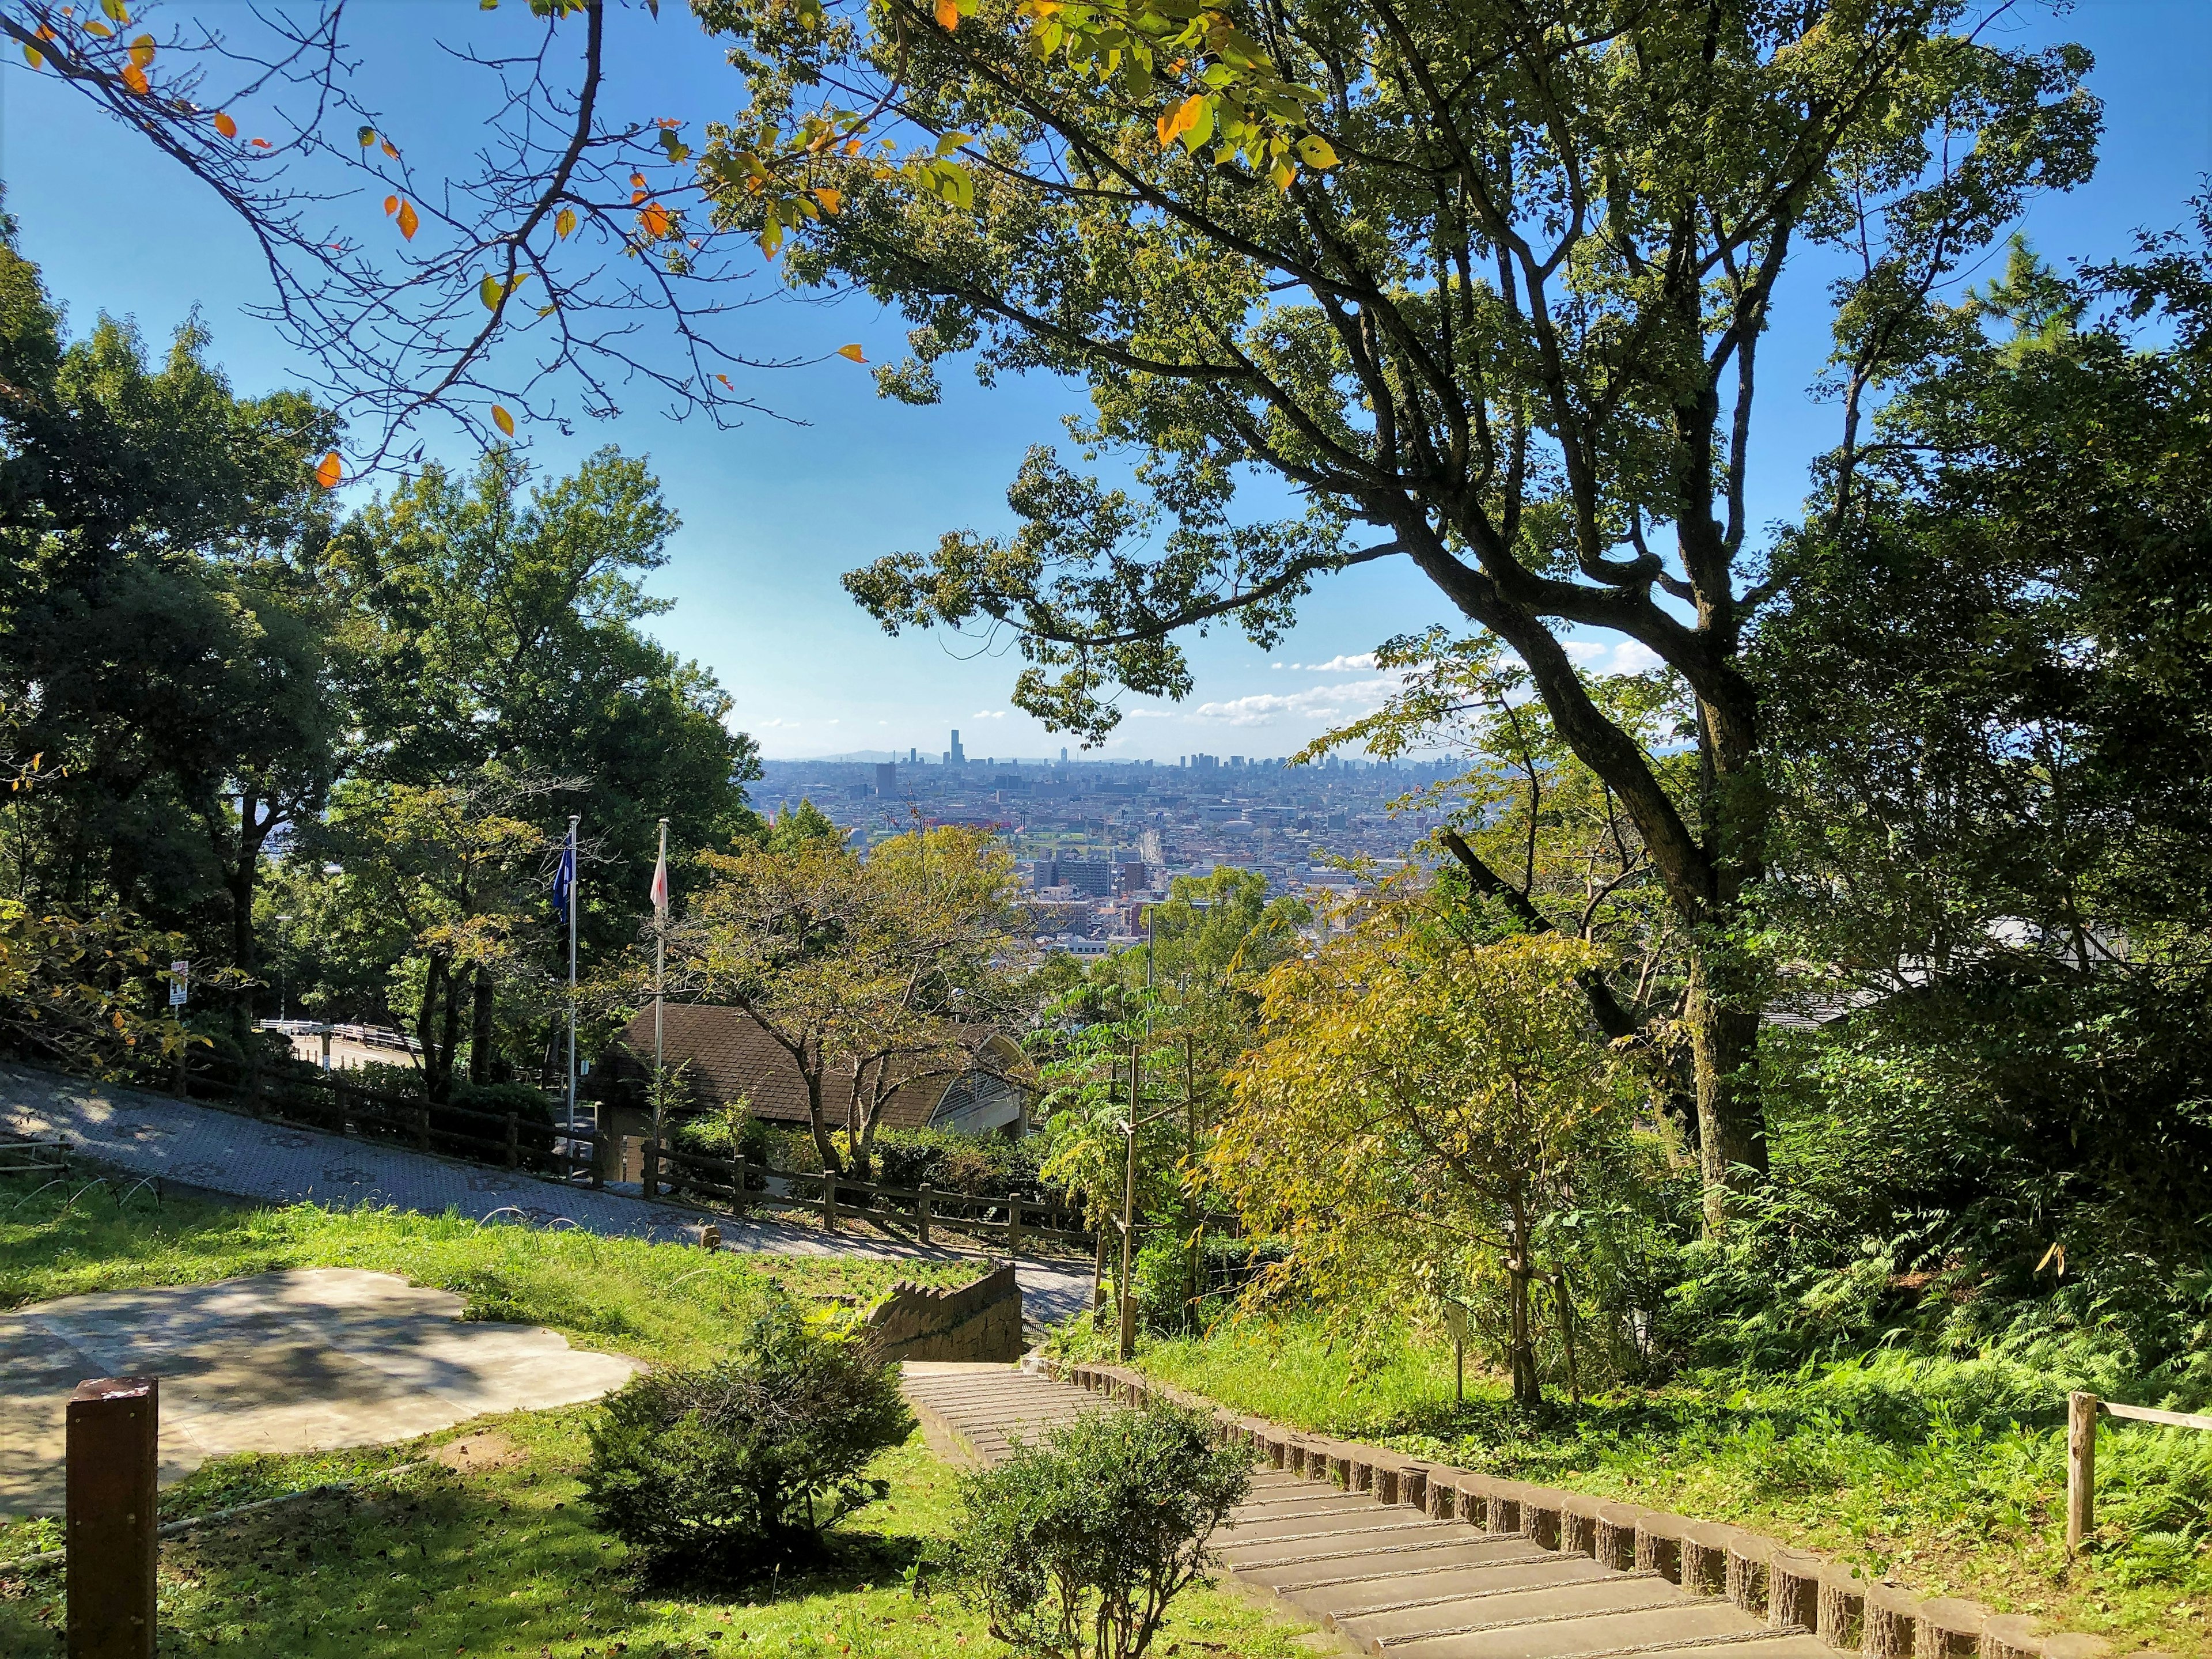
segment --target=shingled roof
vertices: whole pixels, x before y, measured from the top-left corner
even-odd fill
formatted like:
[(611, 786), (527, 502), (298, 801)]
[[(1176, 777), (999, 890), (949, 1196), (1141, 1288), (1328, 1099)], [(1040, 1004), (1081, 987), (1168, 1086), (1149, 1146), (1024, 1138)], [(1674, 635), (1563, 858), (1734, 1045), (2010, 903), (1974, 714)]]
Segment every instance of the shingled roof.
[[(748, 1013), (733, 1007), (671, 1004), (663, 1006), (663, 1061), (672, 1077), (672, 1095), (695, 1109), (708, 1109), (745, 1099), (755, 1115), (769, 1121), (805, 1124), (810, 1117), (805, 1080), (790, 1053)], [(961, 1101), (970, 1091), (952, 1086), (965, 1079), (941, 1073), (913, 1079), (895, 1090), (885, 1103), (881, 1121), (885, 1127), (914, 1128), (960, 1115)], [(648, 1005), (631, 1018), (600, 1065), (616, 1089), (650, 1079), (654, 1038), (653, 1010)], [(851, 1109), (850, 1086), (835, 1076), (823, 1079), (824, 1114), (832, 1127), (842, 1126)], [(974, 1032), (976, 1047), (1005, 1044), (986, 1029)]]

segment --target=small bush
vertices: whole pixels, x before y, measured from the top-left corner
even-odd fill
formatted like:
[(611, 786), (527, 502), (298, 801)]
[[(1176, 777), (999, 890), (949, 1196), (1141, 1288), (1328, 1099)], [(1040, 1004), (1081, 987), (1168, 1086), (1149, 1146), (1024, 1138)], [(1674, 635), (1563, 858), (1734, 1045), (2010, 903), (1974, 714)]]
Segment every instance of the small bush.
[(605, 1526), (632, 1547), (650, 1571), (745, 1576), (819, 1553), (824, 1532), (844, 1516), (882, 1496), (885, 1485), (863, 1473), (877, 1452), (902, 1443), (915, 1426), (898, 1389), (896, 1370), (862, 1343), (824, 1334), (781, 1299), (755, 1322), (739, 1357), (707, 1368), (655, 1371), (632, 1382), (611, 1399), (591, 1432), (592, 1455), (584, 1482), (586, 1497)]
[(964, 1597), (988, 1613), (992, 1632), (1021, 1655), (1054, 1659), (1139, 1659), (1157, 1633), (1176, 1595), (1206, 1576), (1211, 1535), (1251, 1489), (1250, 1451), (1215, 1444), (1206, 1417), (1158, 1405), (1142, 1413), (1115, 1411), (1088, 1414), (1054, 1429), (1042, 1446), (1018, 1445), (1004, 1462), (964, 1479), (950, 1566)]

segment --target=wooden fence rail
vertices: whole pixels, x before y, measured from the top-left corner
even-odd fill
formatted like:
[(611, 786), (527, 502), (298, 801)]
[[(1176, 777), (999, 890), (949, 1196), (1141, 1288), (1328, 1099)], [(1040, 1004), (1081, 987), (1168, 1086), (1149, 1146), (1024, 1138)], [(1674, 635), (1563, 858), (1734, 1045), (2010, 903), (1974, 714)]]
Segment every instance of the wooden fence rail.
[(2212, 1415), (2187, 1413), (2106, 1401), (2094, 1394), (2077, 1391), (2069, 1395), (2069, 1465), (2067, 1501), (2067, 1542), (2069, 1552), (2078, 1551), (2094, 1528), (2096, 1430), (2099, 1415), (2200, 1431), (2212, 1431)]
[(821, 1217), (826, 1231), (836, 1231), (841, 1217), (897, 1219), (913, 1226), (918, 1243), (930, 1243), (933, 1225), (1003, 1242), (1010, 1253), (1018, 1253), (1024, 1241), (1089, 1246), (1094, 1239), (1079, 1212), (1042, 1200), (945, 1191), (927, 1184), (910, 1188), (822, 1172), (780, 1170), (763, 1164), (695, 1152), (647, 1139), (645, 1144), (643, 1189), (647, 1198), (660, 1194), (698, 1199), (741, 1212), (756, 1207), (794, 1210)]

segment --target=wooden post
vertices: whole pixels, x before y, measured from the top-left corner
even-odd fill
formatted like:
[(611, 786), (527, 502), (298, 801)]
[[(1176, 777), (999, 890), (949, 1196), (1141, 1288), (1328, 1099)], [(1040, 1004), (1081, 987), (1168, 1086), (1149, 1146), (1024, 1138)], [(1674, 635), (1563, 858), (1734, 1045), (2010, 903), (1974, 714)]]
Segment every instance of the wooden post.
[(2069, 1469), (2067, 1495), (2067, 1544), (2069, 1553), (2079, 1550), (2094, 1528), (2094, 1488), (2096, 1426), (2100, 1403), (2096, 1395), (2075, 1391), (2069, 1395)]
[(741, 1214), (746, 1210), (749, 1182), (749, 1169), (748, 1161), (742, 1152), (729, 1164), (733, 1184), (732, 1201), (734, 1209)]
[(430, 1131), (431, 1114), (428, 1103), (416, 1109), (416, 1135), (418, 1149), (427, 1152), (431, 1149), (431, 1134)]
[(152, 1377), (88, 1380), (78, 1385), (66, 1407), (65, 1432), (67, 1654), (70, 1659), (151, 1659), (155, 1649), (155, 1571), (157, 1542), (158, 1381)]
[(1010, 1256), (1018, 1256), (1020, 1249), (1023, 1229), (1023, 1201), (1017, 1196), (1010, 1194), (1008, 1201), (1007, 1249)]
[(917, 1243), (926, 1248), (930, 1243), (930, 1231), (933, 1189), (930, 1184), (925, 1181), (920, 1187), (918, 1194), (917, 1215)]
[(590, 1152), (588, 1166), (589, 1175), (588, 1186), (594, 1190), (601, 1188), (603, 1182), (603, 1158), (608, 1144), (601, 1134), (595, 1134), (589, 1143)]
[(834, 1171), (825, 1171), (823, 1177), (823, 1212), (825, 1231), (833, 1233), (837, 1231), (837, 1177)]
[(515, 1112), (510, 1111), (505, 1115), (506, 1158), (507, 1167), (513, 1169), (519, 1167), (520, 1158), (519, 1135), (519, 1117)]
[(657, 1134), (646, 1138), (641, 1175), (641, 1189), (644, 1198), (652, 1199), (659, 1196), (659, 1140)]

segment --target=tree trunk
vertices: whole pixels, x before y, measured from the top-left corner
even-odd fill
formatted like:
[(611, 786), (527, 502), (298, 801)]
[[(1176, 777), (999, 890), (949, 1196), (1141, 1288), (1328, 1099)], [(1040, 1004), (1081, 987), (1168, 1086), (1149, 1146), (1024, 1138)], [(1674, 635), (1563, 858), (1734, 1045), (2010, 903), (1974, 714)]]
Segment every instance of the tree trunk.
[(461, 1029), (461, 1005), (464, 982), (471, 975), (471, 969), (465, 964), (459, 974), (445, 974), (441, 1041), (442, 1048), (436, 1085), (429, 1098), (440, 1103), (445, 1103), (450, 1097)]
[(445, 1098), (445, 1071), (450, 1058), (441, 1058), (439, 1044), (440, 1021), (450, 975), (444, 957), (434, 954), (428, 958), (422, 1000), (417, 1015), (416, 1037), (420, 1054), (426, 1095), (430, 1100), (441, 1101)]
[(1541, 1406), (1542, 1397), (1533, 1339), (1531, 1303), (1533, 1271), (1528, 1218), (1522, 1196), (1516, 1192), (1511, 1199), (1510, 1209), (1513, 1252), (1508, 1261), (1510, 1305), (1509, 1364), (1515, 1404), (1526, 1407)]
[(1713, 994), (1710, 964), (1701, 952), (1692, 955), (1684, 1020), (1691, 1036), (1697, 1091), (1700, 1168), (1708, 1228), (1717, 1229), (1725, 1220), (1730, 1195), (1768, 1171), (1766, 1131), (1757, 1071), (1757, 1052), (1761, 1018), (1759, 1009), (1730, 1006)]
[(470, 1082), (480, 1085), (492, 1082), (494, 988), (490, 972), (483, 965), (478, 963), (474, 972), (471, 1042)]

